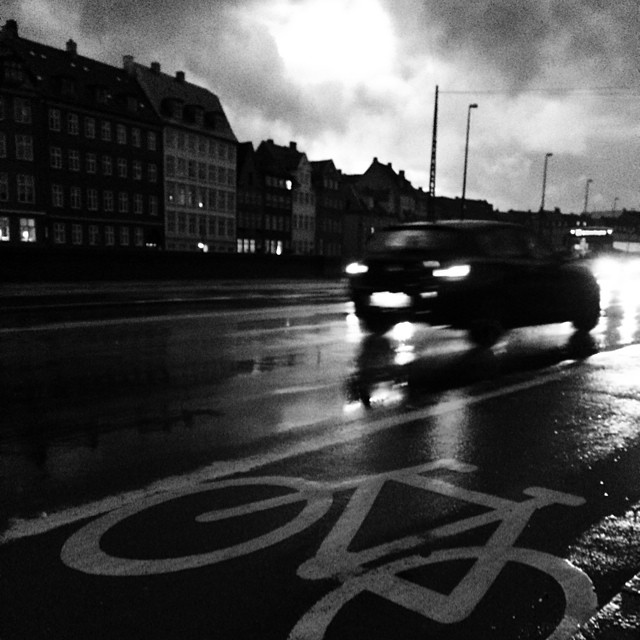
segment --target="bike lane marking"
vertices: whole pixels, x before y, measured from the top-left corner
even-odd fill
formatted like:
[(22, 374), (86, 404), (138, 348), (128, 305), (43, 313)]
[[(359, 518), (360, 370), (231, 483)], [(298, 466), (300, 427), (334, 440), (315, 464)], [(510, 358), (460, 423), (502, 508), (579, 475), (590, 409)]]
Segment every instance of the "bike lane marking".
[[(403, 413), (389, 415), (371, 420), (347, 416), (338, 428), (329, 435), (314, 436), (299, 443), (263, 454), (258, 454), (241, 459), (219, 461), (192, 473), (163, 479), (149, 485), (143, 489), (128, 492), (33, 518), (13, 519), (5, 531), (0, 534), (0, 545), (22, 537), (38, 535), (59, 527), (87, 518), (93, 517), (160, 494), (172, 493), (192, 487), (196, 484), (245, 473), (301, 455), (344, 444), (412, 422), (433, 418), (458, 411), (489, 400), (521, 392), (569, 377), (573, 372), (574, 363), (570, 361), (557, 366), (550, 373), (473, 395), (444, 401), (437, 404)], [(311, 428), (319, 425), (311, 423), (303, 428)]]

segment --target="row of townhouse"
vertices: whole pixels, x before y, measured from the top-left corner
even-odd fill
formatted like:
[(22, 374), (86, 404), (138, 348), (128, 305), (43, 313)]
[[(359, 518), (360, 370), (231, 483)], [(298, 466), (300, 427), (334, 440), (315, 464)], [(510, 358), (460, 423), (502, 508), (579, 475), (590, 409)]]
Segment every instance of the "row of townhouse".
[[(346, 260), (361, 255), (365, 242), (375, 229), (398, 221), (455, 217), (459, 214), (459, 200), (436, 198), (413, 186), (403, 173), (375, 158), (363, 175), (346, 175), (331, 160), (311, 161), (294, 141), (283, 147), (267, 139), (256, 147), (250, 142), (238, 143), (218, 97), (208, 90), (187, 81), (183, 71), (168, 76), (155, 61), (147, 68), (126, 54), (121, 69), (80, 55), (73, 39), (61, 50), (20, 37), (16, 21), (8, 19), (0, 31), (0, 243), (100, 249), (194, 251), (314, 255)], [(494, 210), (487, 202), (467, 201), (466, 214), (471, 217), (490, 217)]]

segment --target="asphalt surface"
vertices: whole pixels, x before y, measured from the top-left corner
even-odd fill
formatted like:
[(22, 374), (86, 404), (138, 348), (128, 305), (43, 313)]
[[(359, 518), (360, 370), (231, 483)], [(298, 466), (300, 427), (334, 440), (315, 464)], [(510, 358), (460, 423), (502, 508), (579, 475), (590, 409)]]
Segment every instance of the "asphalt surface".
[[(305, 300), (316, 302), (324, 300), (336, 302), (345, 299), (345, 286), (341, 280), (326, 281), (212, 282), (191, 281), (75, 283), (6, 283), (0, 284), (1, 326), (16, 325), (27, 326), (38, 318), (46, 322), (65, 321), (71, 313), (76, 318), (79, 311), (90, 314), (121, 313), (171, 313), (176, 307), (193, 306), (269, 306), (287, 304), (299, 304)], [(640, 573), (627, 582), (621, 591), (614, 597), (574, 636), (575, 640), (638, 640), (640, 636)]]

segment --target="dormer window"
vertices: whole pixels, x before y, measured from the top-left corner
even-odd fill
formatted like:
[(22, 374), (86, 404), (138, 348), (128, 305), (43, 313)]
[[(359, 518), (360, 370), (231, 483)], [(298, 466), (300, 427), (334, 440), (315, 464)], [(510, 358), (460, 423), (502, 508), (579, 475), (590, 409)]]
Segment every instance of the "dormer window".
[(11, 60), (5, 60), (3, 64), (3, 75), (5, 83), (16, 84), (22, 84), (26, 78), (23, 67), (20, 62)]
[(72, 96), (76, 94), (76, 86), (75, 81), (71, 78), (66, 77), (62, 77), (60, 80), (60, 91), (63, 95)]

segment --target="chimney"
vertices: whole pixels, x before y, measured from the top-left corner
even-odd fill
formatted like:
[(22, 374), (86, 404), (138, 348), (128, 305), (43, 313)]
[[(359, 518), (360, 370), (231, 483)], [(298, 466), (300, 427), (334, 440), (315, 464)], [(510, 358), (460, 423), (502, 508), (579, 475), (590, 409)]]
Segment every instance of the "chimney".
[(297, 151), (297, 143), (294, 141), (290, 141), (290, 145), (289, 145), (291, 150)]
[(123, 55), (123, 69), (130, 75), (134, 75), (134, 56), (130, 55)]
[(159, 74), (161, 70), (161, 67), (159, 62), (152, 62), (150, 66), (151, 71), (155, 74)]
[(186, 82), (185, 81), (185, 72), (183, 71), (177, 71), (176, 74), (176, 81), (182, 83)]
[(69, 39), (66, 43), (66, 51), (73, 56), (77, 55), (77, 46), (76, 42), (71, 39)]
[(1, 34), (9, 39), (18, 37), (18, 26), (17, 21), (12, 19), (8, 19), (0, 32)]
[(378, 158), (376, 157), (373, 158), (373, 163), (376, 164), (374, 163), (378, 163)]
[(393, 167), (392, 168), (392, 163), (390, 162), (388, 163), (387, 164), (388, 168), (392, 169)]
[(400, 170), (399, 173), (399, 177), (403, 179), (405, 178), (405, 172), (404, 170)]

